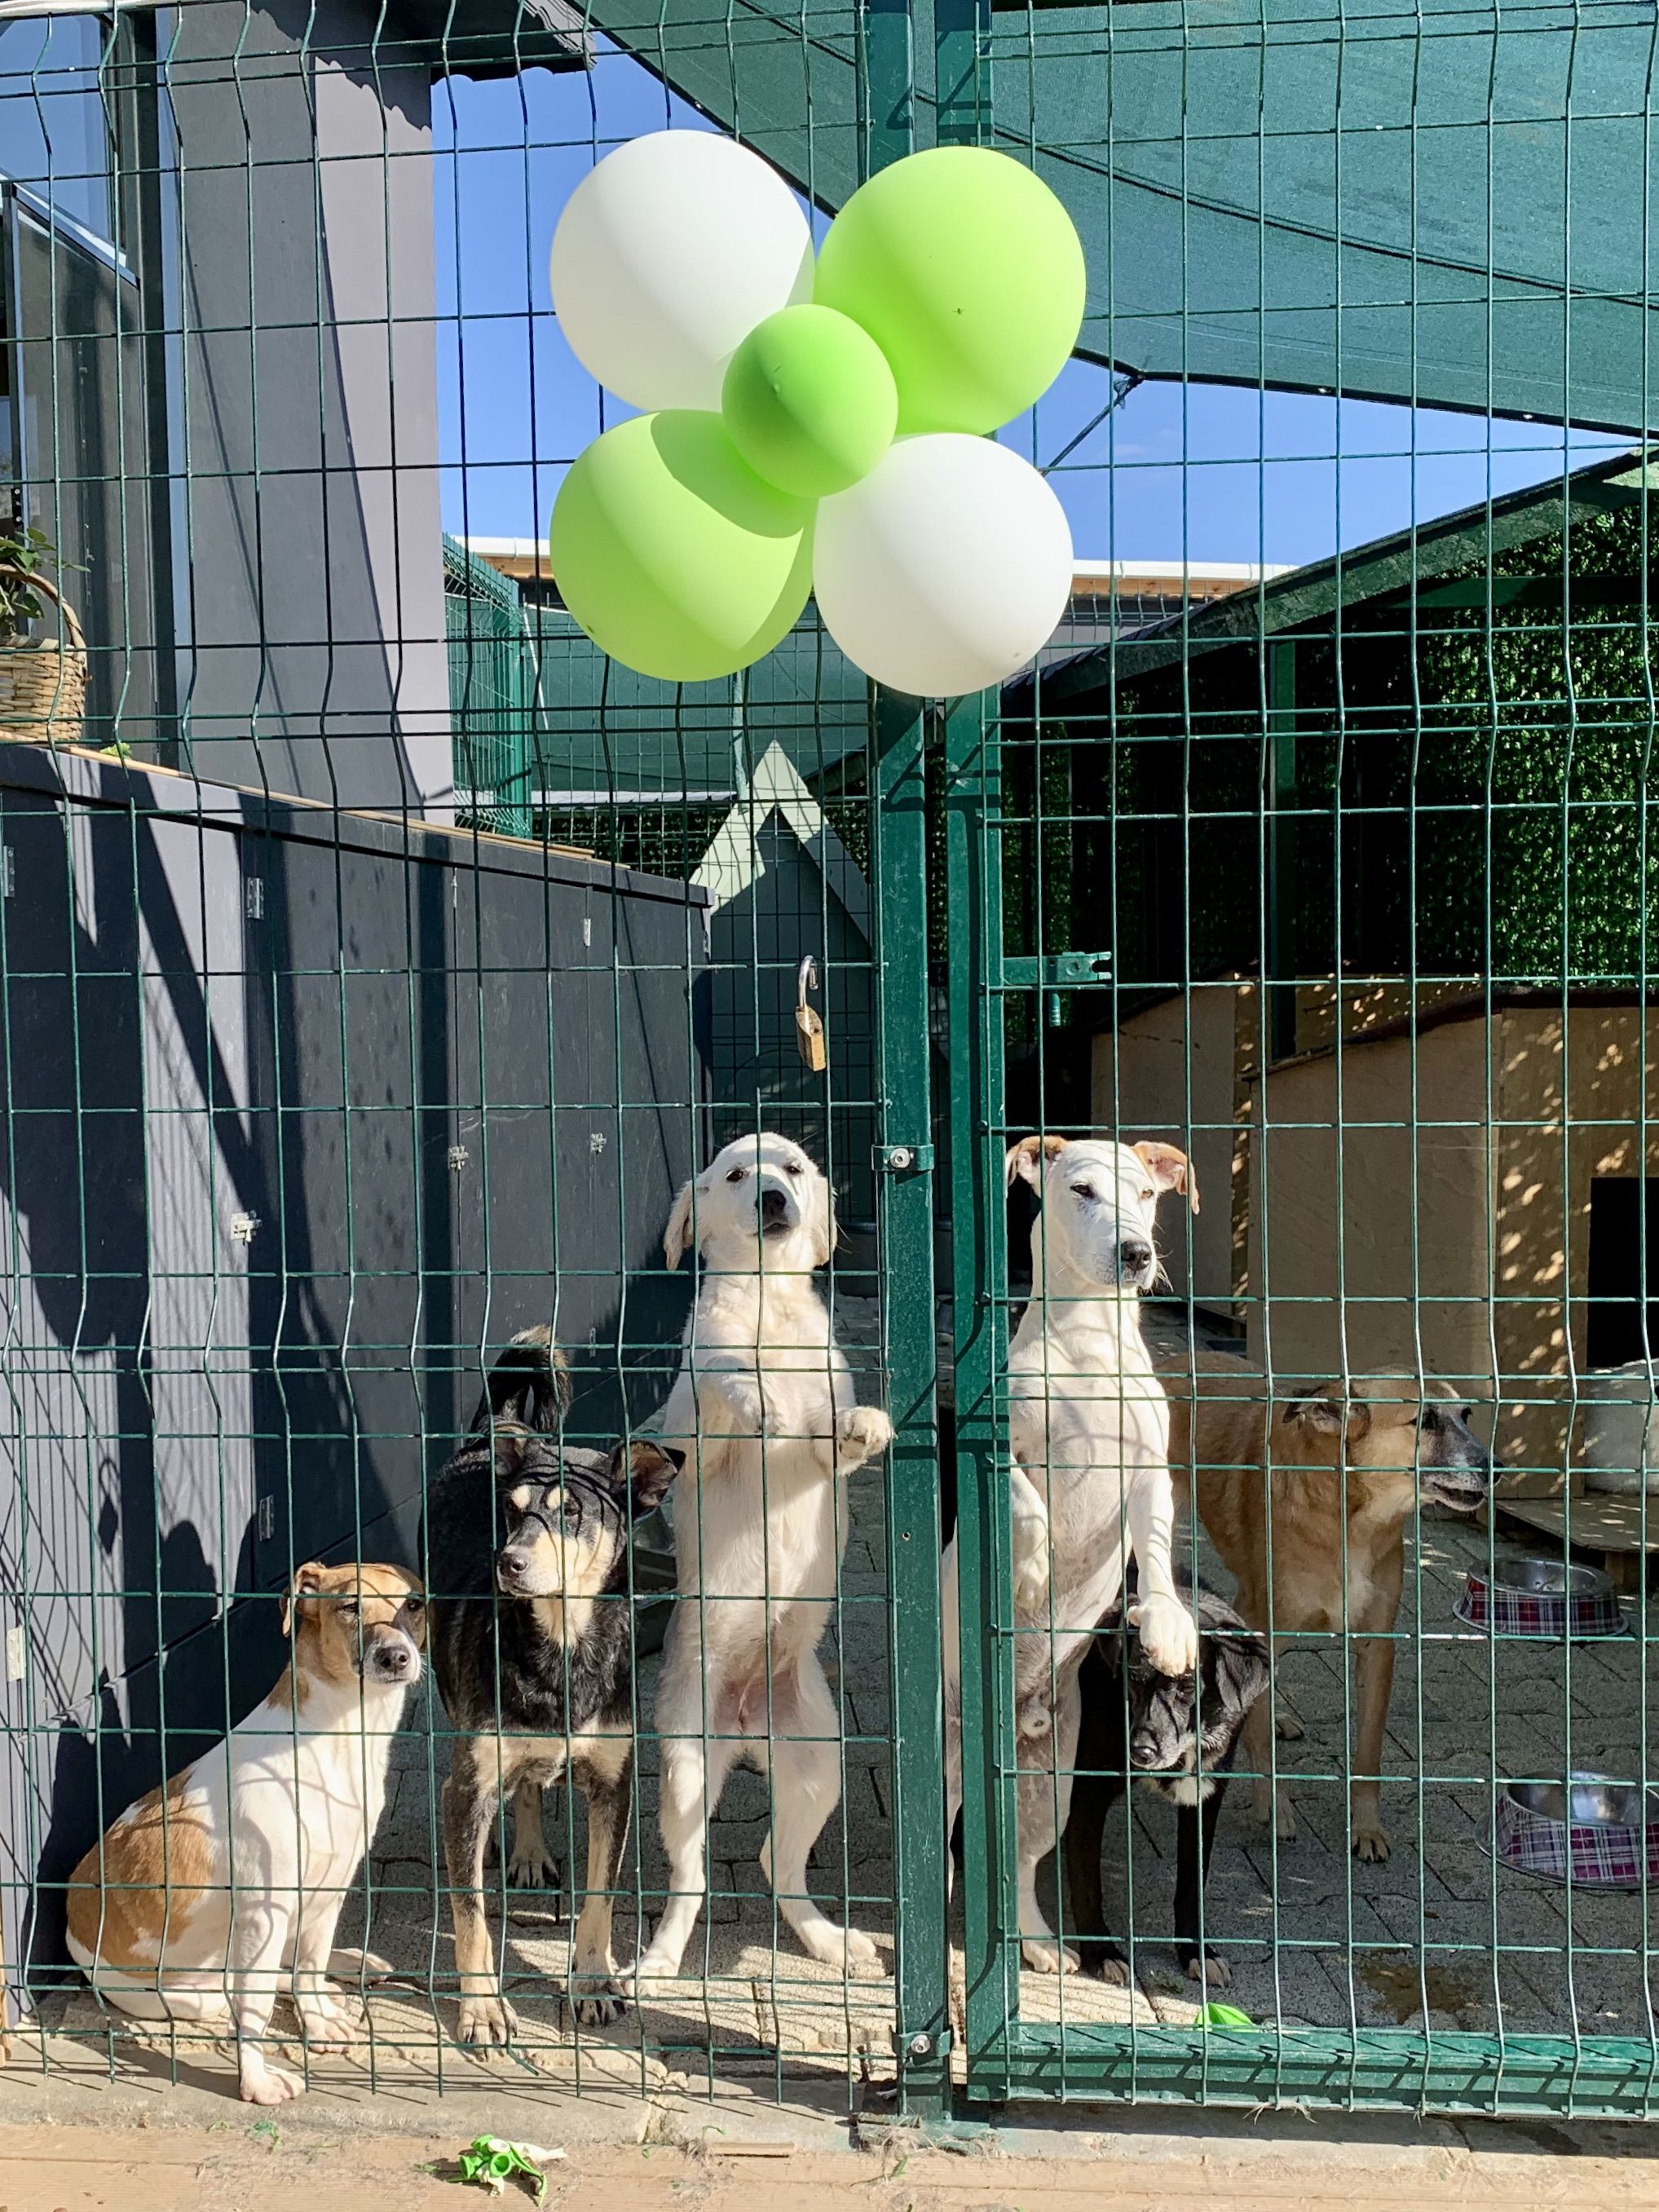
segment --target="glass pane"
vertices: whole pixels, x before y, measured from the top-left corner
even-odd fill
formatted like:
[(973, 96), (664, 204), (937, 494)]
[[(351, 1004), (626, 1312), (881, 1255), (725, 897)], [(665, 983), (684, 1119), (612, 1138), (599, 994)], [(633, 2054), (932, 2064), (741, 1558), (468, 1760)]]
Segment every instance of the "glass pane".
[(112, 235), (110, 139), (97, 70), (106, 40), (106, 24), (99, 16), (32, 17), (0, 25), (0, 172), (40, 195), (64, 214), (101, 238)]

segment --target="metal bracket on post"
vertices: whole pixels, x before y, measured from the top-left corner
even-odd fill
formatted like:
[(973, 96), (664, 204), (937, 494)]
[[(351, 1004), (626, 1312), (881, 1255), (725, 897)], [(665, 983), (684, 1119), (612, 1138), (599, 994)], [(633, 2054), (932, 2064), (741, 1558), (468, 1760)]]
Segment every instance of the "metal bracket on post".
[(943, 2027), (933, 2033), (921, 2033), (908, 2035), (896, 2032), (892, 2039), (894, 2051), (901, 2063), (907, 2059), (914, 2063), (931, 2062), (948, 2056), (953, 2047), (952, 2031), (948, 2027)]
[(1109, 952), (1066, 951), (1045, 956), (1003, 957), (1001, 988), (1007, 991), (1100, 987), (1110, 982), (1112, 961)]
[(904, 1145), (877, 1146), (873, 1152), (873, 1163), (878, 1173), (896, 1176), (907, 1176), (918, 1173), (931, 1173), (934, 1166), (934, 1147), (930, 1144), (912, 1146)]

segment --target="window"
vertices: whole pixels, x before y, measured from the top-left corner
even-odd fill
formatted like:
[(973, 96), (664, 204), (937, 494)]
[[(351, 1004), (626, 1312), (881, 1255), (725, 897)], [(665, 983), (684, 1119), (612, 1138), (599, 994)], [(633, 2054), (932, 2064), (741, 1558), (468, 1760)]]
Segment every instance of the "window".
[(0, 22), (0, 173), (101, 240), (112, 237), (112, 155), (107, 113), (99, 72), (109, 35), (106, 20), (96, 15), (76, 15), (30, 16)]

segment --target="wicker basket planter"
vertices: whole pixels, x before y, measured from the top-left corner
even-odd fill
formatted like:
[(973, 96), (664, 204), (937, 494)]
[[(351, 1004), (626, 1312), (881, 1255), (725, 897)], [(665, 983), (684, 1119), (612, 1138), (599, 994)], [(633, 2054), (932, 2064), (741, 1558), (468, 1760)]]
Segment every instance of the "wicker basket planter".
[(88, 661), (85, 636), (73, 607), (52, 584), (35, 573), (27, 577), (30, 587), (57, 604), (62, 617), (60, 637), (36, 643), (0, 636), (0, 738), (46, 744), (81, 743), (83, 736)]

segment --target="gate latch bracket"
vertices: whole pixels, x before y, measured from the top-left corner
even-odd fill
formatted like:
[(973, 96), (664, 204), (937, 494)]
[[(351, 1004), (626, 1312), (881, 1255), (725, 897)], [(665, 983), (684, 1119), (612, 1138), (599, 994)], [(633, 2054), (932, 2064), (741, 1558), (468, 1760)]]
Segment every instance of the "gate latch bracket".
[(953, 2047), (952, 2030), (947, 2027), (931, 2033), (915, 2033), (908, 2035), (896, 2032), (892, 2039), (895, 2053), (902, 2060), (908, 2058), (916, 2062), (947, 2057)]
[(1009, 991), (1097, 987), (1109, 983), (1112, 963), (1110, 953), (1070, 951), (1044, 956), (1005, 957), (1002, 963), (1003, 988)]
[(933, 1144), (901, 1145), (878, 1146), (874, 1148), (874, 1164), (878, 1173), (896, 1176), (933, 1172), (935, 1162)]

